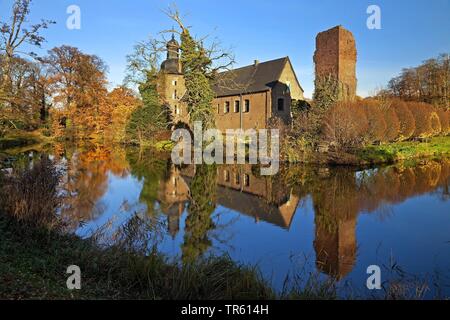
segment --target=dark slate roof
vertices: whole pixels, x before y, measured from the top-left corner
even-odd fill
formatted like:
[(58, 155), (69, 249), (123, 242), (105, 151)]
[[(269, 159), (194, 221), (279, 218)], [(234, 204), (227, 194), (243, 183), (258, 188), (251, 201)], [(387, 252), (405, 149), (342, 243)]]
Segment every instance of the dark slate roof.
[(289, 61), (288, 57), (282, 58), (270, 61), (254, 64), (244, 67), (228, 71), (218, 74), (214, 88), (216, 96), (228, 96), (249, 93), (261, 92), (269, 90), (279, 79), (285, 66)]
[(179, 65), (179, 59), (167, 59), (162, 63), (161, 68), (162, 71), (168, 74), (180, 74)]

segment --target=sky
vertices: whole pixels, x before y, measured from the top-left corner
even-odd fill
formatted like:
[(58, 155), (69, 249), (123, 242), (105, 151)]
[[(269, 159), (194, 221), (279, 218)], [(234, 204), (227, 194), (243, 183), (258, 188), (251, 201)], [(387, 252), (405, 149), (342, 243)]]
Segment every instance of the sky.
[[(190, 26), (193, 34), (200, 37), (209, 35), (210, 39), (217, 38), (225, 49), (232, 49), (236, 59), (236, 67), (248, 65), (255, 60), (266, 61), (286, 56), (290, 57), (306, 97), (311, 97), (314, 89), (314, 70), (313, 57), (315, 49), (315, 38), (317, 33), (341, 24), (355, 35), (358, 53), (357, 72), (359, 96), (372, 95), (405, 67), (417, 66), (423, 61), (443, 53), (450, 53), (450, 0), (341, 0), (220, 0), (126, 0), (33, 0), (30, 22), (44, 18), (53, 20), (58, 23), (44, 32), (47, 41), (41, 50), (33, 50), (39, 54), (45, 54), (47, 50), (64, 44), (79, 47), (84, 53), (95, 54), (104, 60), (109, 67), (108, 77), (111, 87), (122, 84), (126, 67), (126, 55), (131, 53), (135, 43), (151, 36), (158, 36), (160, 31), (170, 29), (174, 24), (163, 12), (174, 2), (185, 18), (185, 23)], [(71, 5), (78, 5), (81, 11), (81, 30), (69, 30), (65, 24), (70, 15), (66, 9)], [(371, 5), (378, 5), (381, 11), (381, 29), (370, 30), (367, 26), (368, 17), (367, 8)], [(0, 0), (0, 21), (8, 20), (13, 0)]]

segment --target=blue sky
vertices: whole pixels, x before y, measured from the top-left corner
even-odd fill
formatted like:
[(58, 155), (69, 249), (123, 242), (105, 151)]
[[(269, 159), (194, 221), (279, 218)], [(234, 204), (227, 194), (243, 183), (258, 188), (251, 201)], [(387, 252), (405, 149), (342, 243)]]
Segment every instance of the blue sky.
[[(175, 2), (181, 12), (186, 15), (186, 23), (191, 26), (194, 34), (201, 36), (207, 34), (219, 38), (225, 48), (233, 48), (237, 63), (236, 67), (250, 64), (256, 59), (263, 61), (286, 56), (290, 56), (307, 98), (312, 96), (314, 74), (313, 57), (315, 46), (315, 37), (317, 33), (339, 24), (352, 31), (357, 41), (358, 59), (357, 71), (359, 95), (366, 96), (385, 84), (403, 68), (417, 65), (426, 59), (450, 51), (450, 0), (344, 0), (340, 1), (332, 0), (229, 0), (225, 1), (207, 0), (180, 0)], [(111, 86), (121, 84), (124, 76), (126, 58), (135, 43), (146, 38), (149, 34), (157, 35), (160, 30), (172, 27), (173, 23), (161, 12), (175, 1), (155, 0), (33, 0), (31, 20), (43, 18), (54, 20), (58, 23), (45, 33), (48, 41), (44, 45), (44, 50), (35, 50), (43, 54), (47, 49), (64, 44), (76, 46), (87, 53), (99, 55), (109, 66), (109, 78)], [(368, 5), (378, 5), (381, 9), (382, 30), (369, 30), (366, 26)], [(70, 30), (66, 29), (67, 7), (73, 4), (81, 8), (81, 30)], [(12, 0), (0, 0), (0, 16), (3, 21), (9, 14)]]

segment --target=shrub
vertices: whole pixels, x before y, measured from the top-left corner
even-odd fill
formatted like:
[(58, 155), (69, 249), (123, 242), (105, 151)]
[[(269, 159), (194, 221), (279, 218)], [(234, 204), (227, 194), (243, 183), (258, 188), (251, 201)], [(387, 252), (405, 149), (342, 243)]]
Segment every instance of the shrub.
[(383, 108), (384, 118), (386, 122), (386, 130), (384, 136), (384, 141), (391, 142), (397, 141), (399, 137), (400, 133), (400, 122), (396, 112), (393, 107), (389, 104)]
[(415, 131), (412, 137), (419, 138), (428, 138), (437, 135), (441, 132), (441, 126), (439, 118), (433, 106), (425, 103), (417, 102), (408, 102), (407, 104), (415, 119)]
[(382, 110), (380, 102), (371, 99), (369, 100), (365, 100), (359, 103), (362, 107), (365, 112), (368, 123), (367, 139), (371, 143), (382, 142), (386, 141), (385, 138), (385, 134), (387, 129), (387, 125)]
[(357, 103), (351, 102), (341, 102), (334, 105), (327, 113), (324, 119), (323, 126), (323, 139), (327, 142), (335, 146), (340, 149), (349, 149), (361, 146), (364, 142), (364, 137), (368, 127), (368, 122), (364, 111)]
[(413, 135), (415, 131), (415, 119), (407, 104), (399, 99), (395, 99), (391, 101), (391, 107), (395, 112), (398, 118), (400, 127), (398, 140), (402, 141), (410, 139)]
[(447, 110), (447, 111), (440, 109), (438, 110), (437, 111), (437, 115), (438, 114), (441, 125), (441, 134), (445, 136), (449, 134), (450, 132), (450, 111)]
[(20, 223), (35, 227), (40, 227), (53, 228), (59, 226), (56, 214), (56, 210), (59, 204), (59, 199), (57, 191), (60, 175), (51, 161), (47, 158), (43, 158), (26, 169), (19, 169), (11, 175), (2, 177), (0, 188), (0, 209), (2, 214), (11, 216)]

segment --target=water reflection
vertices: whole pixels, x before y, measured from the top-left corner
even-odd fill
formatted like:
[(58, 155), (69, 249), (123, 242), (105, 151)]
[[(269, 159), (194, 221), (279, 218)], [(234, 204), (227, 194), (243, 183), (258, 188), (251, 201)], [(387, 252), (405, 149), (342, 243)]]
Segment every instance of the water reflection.
[[(167, 154), (157, 153), (153, 151), (97, 145), (72, 147), (56, 145), (51, 153), (65, 170), (63, 188), (68, 196), (62, 209), (62, 214), (71, 221), (72, 230), (79, 230), (80, 224), (99, 220), (99, 224), (115, 214), (120, 214), (123, 222), (142, 210), (146, 216), (162, 218), (169, 238), (164, 241), (178, 247), (173, 253), (186, 263), (210, 252), (214, 252), (219, 247), (237, 259), (245, 260), (255, 252), (263, 253), (249, 260), (255, 263), (267, 258), (268, 264), (277, 267), (268, 254), (286, 254), (286, 250), (307, 250), (308, 245), (295, 243), (302, 233), (307, 233), (308, 223), (301, 217), (307, 202), (313, 210), (311, 247), (314, 254), (315, 268), (321, 272), (337, 279), (346, 278), (360, 263), (362, 268), (371, 262), (361, 250), (361, 241), (365, 241), (365, 248), (374, 246), (370, 228), (381, 228), (373, 220), (370, 226), (366, 226), (362, 215), (374, 216), (384, 227), (387, 237), (394, 233), (407, 234), (409, 228), (416, 227), (425, 221), (439, 230), (423, 230), (439, 252), (450, 239), (444, 238), (450, 230), (450, 220), (448, 207), (450, 175), (450, 160), (428, 161), (413, 165), (399, 165), (358, 171), (348, 168), (323, 168), (299, 166), (284, 166), (276, 176), (259, 176), (259, 167), (250, 165), (185, 166), (181, 167), (172, 165)], [(401, 204), (416, 198), (421, 211), (420, 219), (414, 216), (410, 221)], [(427, 214), (427, 198), (421, 198), (421, 194), (430, 196), (434, 204), (437, 200), (446, 204), (435, 207), (436, 212)], [(229, 241), (231, 246), (227, 249), (225, 241), (217, 241), (214, 236), (223, 235), (232, 229), (237, 236)], [(446, 276), (450, 275), (450, 260), (447, 255), (443, 260)], [(220, 226), (218, 215), (234, 217), (229, 219), (223, 219), (228, 226)], [(256, 247), (248, 248), (249, 237), (257, 237)], [(422, 256), (430, 257), (433, 247), (419, 252)], [(402, 238), (395, 238), (388, 244), (395, 247), (395, 242), (402, 243)], [(412, 251), (408, 246), (402, 245), (400, 253)], [(431, 266), (421, 266), (421, 271), (432, 272)], [(402, 216), (399, 222), (395, 221), (396, 212), (400, 212)], [(278, 231), (294, 236), (286, 240), (286, 236)], [(397, 228), (395, 232), (388, 230), (391, 225)], [(120, 203), (120, 207), (110, 205), (114, 202)], [(237, 216), (240, 220), (231, 226)], [(386, 235), (382, 234), (377, 238), (381, 239)], [(410, 247), (418, 245), (410, 242)], [(286, 258), (281, 265), (288, 263)], [(412, 259), (411, 266), (417, 263)], [(303, 226), (296, 222), (302, 220)], [(264, 229), (258, 228), (263, 223)]]

